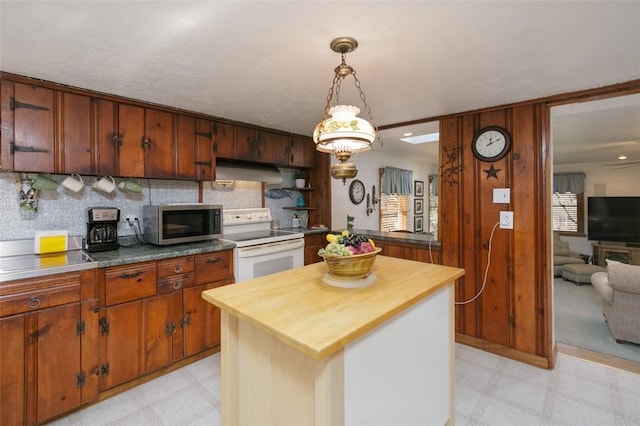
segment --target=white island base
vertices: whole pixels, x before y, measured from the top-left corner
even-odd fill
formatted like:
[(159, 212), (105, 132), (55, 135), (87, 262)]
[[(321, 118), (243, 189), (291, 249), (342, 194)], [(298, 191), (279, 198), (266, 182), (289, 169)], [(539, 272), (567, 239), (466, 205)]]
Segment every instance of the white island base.
[(317, 360), (246, 321), (222, 309), (222, 420), (225, 425), (435, 425), (454, 424), (454, 361), (453, 286), (451, 282), (329, 355)]

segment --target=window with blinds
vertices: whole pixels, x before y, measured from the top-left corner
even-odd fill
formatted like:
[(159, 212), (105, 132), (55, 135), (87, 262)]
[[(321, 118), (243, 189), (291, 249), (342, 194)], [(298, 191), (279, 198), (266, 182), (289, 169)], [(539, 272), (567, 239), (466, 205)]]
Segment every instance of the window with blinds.
[(584, 233), (584, 193), (576, 194), (567, 192), (565, 193), (554, 193), (552, 197), (552, 230), (557, 231), (579, 233)]
[(380, 205), (381, 218), (380, 231), (407, 230), (407, 209), (409, 196), (403, 195), (395, 195), (381, 194)]

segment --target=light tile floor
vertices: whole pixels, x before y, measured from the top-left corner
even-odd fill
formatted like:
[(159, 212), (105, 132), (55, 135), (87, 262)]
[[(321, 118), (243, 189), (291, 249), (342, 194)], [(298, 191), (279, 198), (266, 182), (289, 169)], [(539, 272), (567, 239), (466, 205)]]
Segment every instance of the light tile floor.
[[(550, 371), (541, 369), (466, 346), (456, 344), (456, 425), (578, 425), (582, 426), (595, 425), (640, 425), (640, 375), (617, 369), (559, 353), (555, 370)], [(104, 425), (159, 425), (176, 426), (220, 424), (220, 359), (218, 353), (164, 376), (60, 419), (52, 424), (56, 426), (81, 425), (99, 426)]]

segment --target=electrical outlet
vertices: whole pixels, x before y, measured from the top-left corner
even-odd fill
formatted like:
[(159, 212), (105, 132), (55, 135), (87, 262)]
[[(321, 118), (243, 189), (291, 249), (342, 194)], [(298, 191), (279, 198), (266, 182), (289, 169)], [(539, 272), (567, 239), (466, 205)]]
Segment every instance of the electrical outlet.
[(503, 229), (513, 229), (514, 225), (513, 220), (513, 212), (511, 211), (500, 211), (500, 228)]
[(124, 222), (127, 223), (135, 224), (135, 221), (137, 217), (136, 215), (128, 214), (129, 215), (125, 215)]

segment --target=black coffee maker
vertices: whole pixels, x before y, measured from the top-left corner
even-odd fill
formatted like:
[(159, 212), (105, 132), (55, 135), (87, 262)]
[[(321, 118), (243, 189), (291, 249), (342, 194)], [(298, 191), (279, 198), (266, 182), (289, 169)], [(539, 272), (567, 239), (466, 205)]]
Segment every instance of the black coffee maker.
[(109, 207), (94, 207), (88, 209), (88, 220), (87, 225), (86, 248), (88, 252), (95, 252), (119, 249), (119, 245), (117, 237), (117, 229), (120, 216), (120, 209)]

